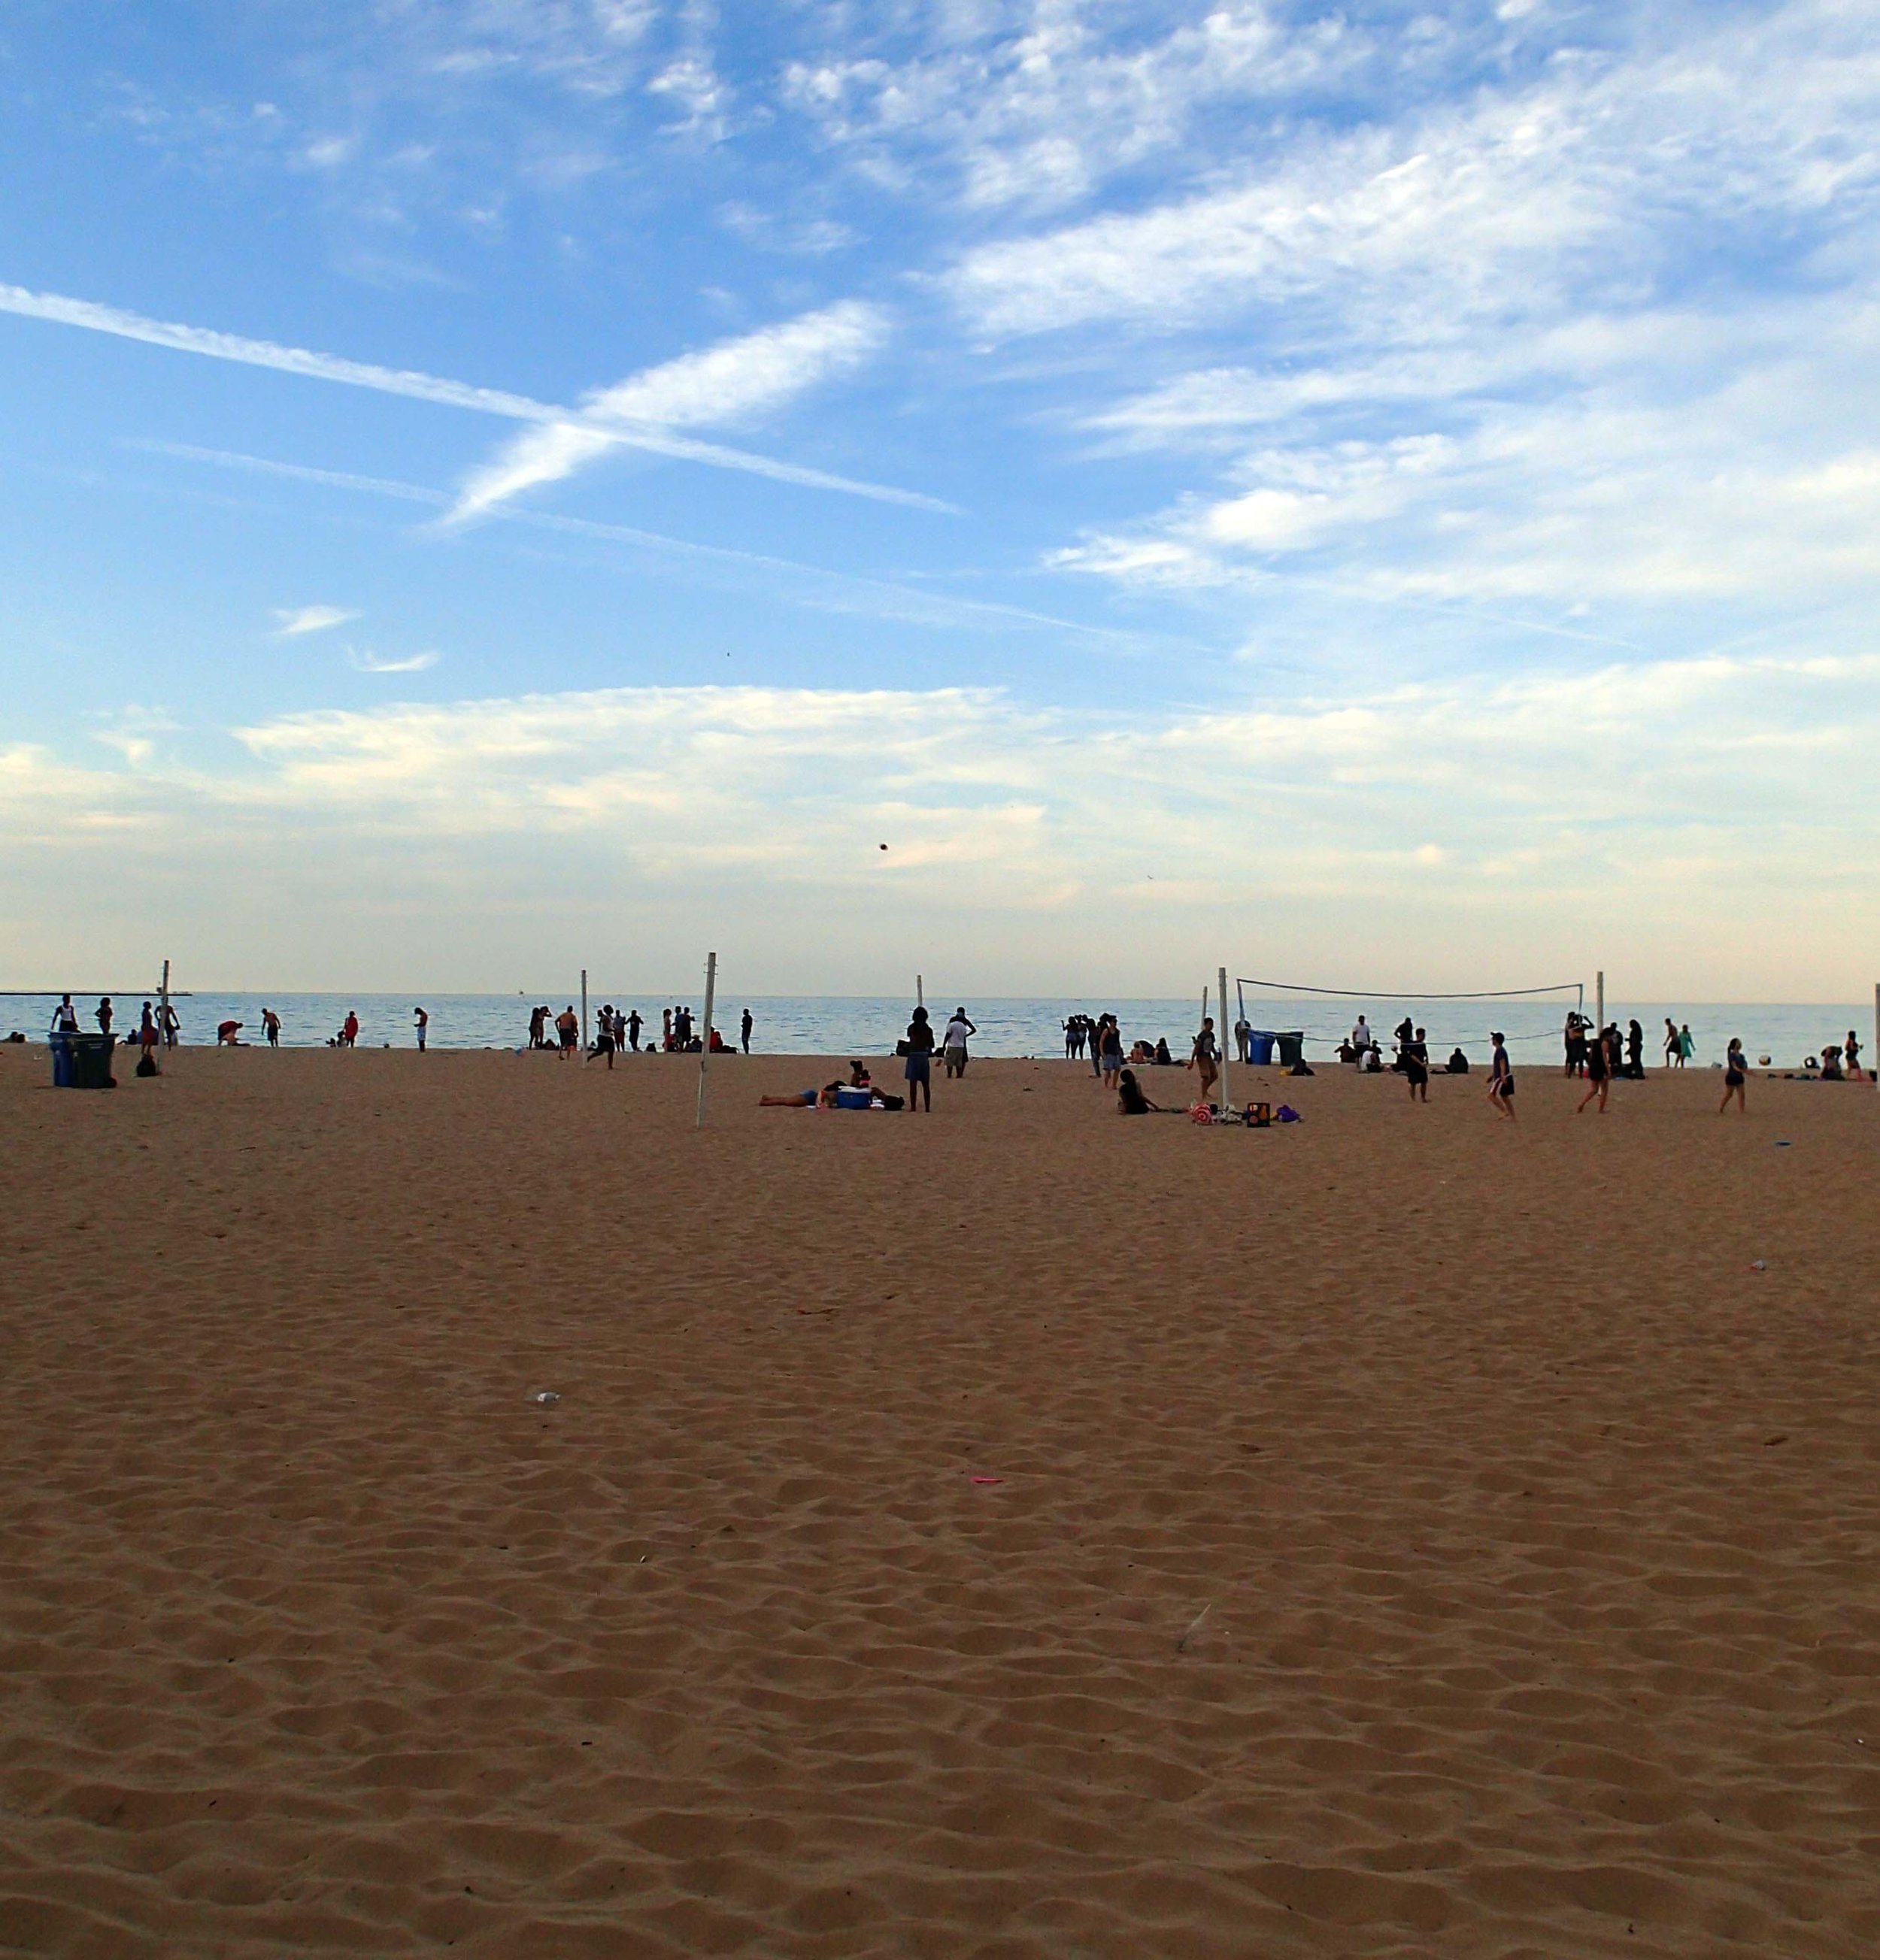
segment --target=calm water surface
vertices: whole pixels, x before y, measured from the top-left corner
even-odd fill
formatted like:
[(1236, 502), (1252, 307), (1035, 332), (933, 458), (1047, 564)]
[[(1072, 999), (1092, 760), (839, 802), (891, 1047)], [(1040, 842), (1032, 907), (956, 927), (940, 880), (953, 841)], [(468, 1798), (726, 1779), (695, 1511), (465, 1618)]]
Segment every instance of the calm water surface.
[[(1308, 1058), (1326, 1060), (1361, 1007), (1381, 1040), (1408, 1010), (1423, 1027), (1438, 1061), (1459, 1045), (1476, 1064), (1486, 1064), (1492, 1026), (1506, 1032), (1518, 1068), (1559, 1064), (1566, 998), (1538, 1001), (1394, 1003), (1378, 999), (1278, 1004), (1249, 998), (1247, 1017), (1255, 1027), (1305, 1031)], [(1665, 1016), (1690, 1026), (1698, 1067), (1721, 1062), (1730, 1036), (1740, 1035), (1753, 1061), (1767, 1053), (1775, 1067), (1793, 1067), (1853, 1027), (1872, 1060), (1873, 1006), (1629, 1002), (1614, 996), (1607, 1001), (1608, 1017), (1643, 1023), (1648, 1064), (1659, 1062)], [(175, 998), (186, 1044), (212, 1045), (218, 1023), (231, 1019), (244, 1023), (243, 1040), (259, 1039), (263, 1007), (272, 1005), (282, 1017), (283, 1045), (319, 1047), (335, 1035), (349, 1008), (359, 1015), (361, 1046), (412, 1047), (413, 995), (201, 992)], [(884, 998), (748, 996), (725, 994), (715, 1009), (719, 1026), (733, 1039), (745, 1007), (754, 1014), (754, 1052), (878, 1057), (890, 1054), (905, 1027), (912, 1002)], [(1004, 1057), (1062, 1055), (1063, 1021), (1073, 1013), (1116, 1012), (1126, 1042), (1165, 1036), (1177, 1057), (1185, 1055), (1200, 1013), (1198, 991), (1188, 999), (986, 998), (964, 1002), (980, 1029), (975, 1052)], [(429, 1044), (437, 1048), (515, 1048), (526, 1045), (530, 1007), (546, 1004), (552, 1014), (570, 1002), (566, 991), (534, 996), (452, 994), (421, 997), (430, 1015)], [(42, 1037), (58, 1002), (55, 994), (0, 994), (0, 1028)], [(626, 1010), (637, 1005), (655, 1040), (667, 1000), (622, 998), (591, 994), (591, 1010), (607, 999)], [(135, 1027), (144, 991), (113, 990), (118, 1030)], [(96, 991), (75, 994), (84, 1026), (95, 1026)], [(929, 1004), (937, 1024), (942, 1024), (955, 1001), (934, 997)], [(1239, 1010), (1230, 988), (1229, 1019)], [(697, 1017), (703, 1002), (687, 1001)]]

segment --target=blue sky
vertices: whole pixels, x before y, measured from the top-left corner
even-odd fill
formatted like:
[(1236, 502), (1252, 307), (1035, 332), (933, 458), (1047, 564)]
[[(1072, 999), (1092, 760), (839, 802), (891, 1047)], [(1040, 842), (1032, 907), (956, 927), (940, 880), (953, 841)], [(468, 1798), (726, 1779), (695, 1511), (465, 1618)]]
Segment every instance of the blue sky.
[(658, 990), (690, 980), (708, 943), (746, 991), (875, 991), (920, 968), (952, 990), (1184, 991), (1219, 963), (1332, 985), (1520, 985), (1611, 970), (1642, 996), (1850, 998), (1872, 980), (1880, 563), (1880, 6), (1200, 4), (499, 0), (84, 8), (23, 0), (0, 21), (0, 921), (5, 985), (135, 979), (167, 952), (204, 985), (534, 987), (582, 963)]

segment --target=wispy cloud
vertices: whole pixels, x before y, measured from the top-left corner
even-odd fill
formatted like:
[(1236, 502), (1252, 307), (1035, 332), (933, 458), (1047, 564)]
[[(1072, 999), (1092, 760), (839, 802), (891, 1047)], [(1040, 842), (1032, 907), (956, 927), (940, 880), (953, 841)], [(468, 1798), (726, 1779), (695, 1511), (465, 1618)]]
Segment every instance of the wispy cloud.
[[(613, 543), (760, 575), (773, 596), (780, 590), (775, 574), (785, 574), (804, 603), (827, 609), (868, 612), (881, 618), (935, 627), (1002, 629), (1047, 628), (1120, 648), (1187, 644), (1162, 634), (1133, 632), (1010, 604), (970, 599), (882, 578), (835, 570), (770, 554), (684, 539), (639, 528), (562, 514), (503, 505), (489, 514), (496, 520), (540, 530)], [(148, 453), (378, 497), (442, 511), (454, 501), (447, 494), (420, 485), (187, 444), (142, 440), (127, 445)]]
[(323, 632), (354, 621), (361, 616), (356, 612), (332, 605), (317, 604), (297, 608), (275, 609), (277, 637), (295, 638)]
[[(186, 325), (155, 320), (116, 307), (0, 284), (0, 310), (212, 358), (430, 402), (577, 432), (576, 444), (589, 439), (582, 415), (509, 393)], [(601, 449), (617, 444), (812, 488), (842, 492), (879, 501), (938, 511), (951, 509), (938, 498), (798, 466), (617, 418), (591, 431)], [(869, 311), (858, 307), (855, 318)]]
[(848, 301), (680, 357), (583, 398), (576, 419), (554, 422), (518, 438), (467, 480), (450, 516), (457, 523), (483, 514), (530, 488), (566, 477), (621, 442), (641, 438), (669, 439), (679, 429), (734, 423), (780, 406), (833, 376), (852, 370), (879, 348), (887, 332), (885, 318), (875, 307)]
[(348, 663), (360, 672), (382, 675), (400, 674), (425, 671), (437, 664), (441, 657), (436, 651), (426, 651), (403, 657), (384, 657), (371, 651), (347, 648)]

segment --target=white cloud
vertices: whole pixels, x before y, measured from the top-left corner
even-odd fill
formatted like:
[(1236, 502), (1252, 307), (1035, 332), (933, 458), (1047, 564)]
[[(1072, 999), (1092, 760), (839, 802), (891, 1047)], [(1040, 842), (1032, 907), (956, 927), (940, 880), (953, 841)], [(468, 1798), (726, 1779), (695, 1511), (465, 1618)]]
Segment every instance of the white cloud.
[(564, 478), (623, 441), (669, 440), (681, 428), (733, 424), (779, 406), (820, 383), (855, 368), (878, 349), (887, 334), (886, 318), (875, 307), (850, 301), (677, 358), (584, 398), (575, 419), (553, 422), (518, 438), (467, 480), (451, 514), (453, 521), (480, 515), (531, 487)]
[(276, 609), (274, 616), (278, 622), (277, 637), (292, 638), (321, 632), (354, 621), (361, 616), (356, 612), (332, 605), (318, 604), (295, 608)]
[[(876, 182), (985, 208), (1059, 206), (1088, 196), (1113, 177), (1181, 150), (1206, 116), (1224, 110), (1244, 118), (1321, 88), (1365, 60), (1375, 46), (1371, 34), (1337, 15), (1295, 24), (1267, 0), (1207, 0), (1207, 3), (1081, 8), (1060, 0), (982, 0), (981, 5), (939, 11), (912, 48), (889, 47), (900, 23), (891, 9), (873, 18), (842, 11), (833, 17), (827, 50), (792, 59), (782, 72), (782, 100)], [(876, 33), (885, 52), (862, 52)]]
[(407, 673), (425, 670), (438, 663), (440, 656), (435, 651), (426, 651), (403, 657), (385, 657), (368, 650), (347, 648), (348, 662), (359, 672), (384, 675)]
[[(487, 971), (537, 905), (543, 844), (561, 867), (556, 903), (611, 889), (622, 838), (632, 838), (637, 918), (656, 915), (690, 943), (734, 942), (743, 970), (835, 991), (868, 982), (889, 948), (970, 945), (975, 982), (1066, 986), (1083, 970), (1122, 991), (1171, 991), (1219, 960), (1234, 917), (1258, 921), (1261, 943), (1308, 975), (1375, 972), (1405, 932), (1429, 953), (1420, 984), (1475, 985), (1579, 970), (1591, 949), (1669, 991), (1834, 998), (1866, 957), (1865, 917), (1841, 902), (1847, 836), (1880, 822), (1880, 794), (1866, 761), (1880, 727), (1880, 650), (1730, 654), (1366, 688), (1156, 715), (1035, 708), (993, 691), (653, 688), (292, 714), (232, 730), (249, 762), (215, 771), (76, 772), (40, 749), (0, 752), (0, 855), (12, 877), (63, 878), (94, 848), (148, 853), (152, 876), (180, 877), (196, 864), (205, 934), (228, 930), (242, 863), (266, 861), (269, 900), (318, 892), (337, 837), (349, 867), (419, 863), (468, 959)], [(357, 894), (336, 889), (313, 905), (312, 924), (368, 971), (382, 950), (354, 918)], [(831, 928), (861, 909), (875, 928), (861, 940)], [(944, 872), (948, 904), (934, 913), (935, 873)]]
[(1738, 16), (1697, 43), (1609, 56), (1566, 48), (1532, 80), (1356, 125), (1289, 126), (1265, 155), (1219, 173), (1227, 177), (1141, 210), (1107, 214), (1038, 236), (996, 240), (967, 250), (948, 281), (956, 304), (980, 331), (1018, 335), (1120, 320), (1158, 330), (1260, 307), (1328, 304), (1327, 326), (1439, 339), (1471, 319), (1509, 324), (1596, 294), (1623, 299), (1661, 271), (1668, 237), (1687, 231), (1697, 213), (1723, 235), (1758, 217), (1831, 231), (1871, 209), (1880, 178), (1880, 57), (1859, 9), (1806, 1), (1764, 15)]
[[(157, 321), (120, 309), (0, 283), (0, 313), (11, 313), (212, 358), (550, 426), (551, 431), (580, 426), (568, 411), (511, 393), (185, 325)], [(605, 423), (606, 442), (810, 487), (833, 490), (912, 507), (944, 511), (953, 508), (925, 495), (784, 463), (676, 434), (671, 428), (632, 423), (616, 417)], [(810, 318), (829, 320), (832, 361), (836, 358), (846, 332), (850, 347), (859, 346), (867, 322), (879, 323), (879, 316), (859, 303), (846, 303)], [(710, 358), (709, 352), (668, 364), (674, 370)], [(551, 432), (545, 452), (553, 453), (556, 439)], [(787, 338), (788, 326), (768, 331)]]

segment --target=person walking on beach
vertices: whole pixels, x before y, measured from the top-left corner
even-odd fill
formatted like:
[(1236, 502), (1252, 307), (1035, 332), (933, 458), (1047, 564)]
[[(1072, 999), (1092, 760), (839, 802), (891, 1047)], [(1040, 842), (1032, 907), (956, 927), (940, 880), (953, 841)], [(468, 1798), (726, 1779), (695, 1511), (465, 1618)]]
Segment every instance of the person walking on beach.
[(1681, 1024), (1679, 1032), (1677, 1066), (1681, 1069), (1686, 1067), (1694, 1053), (1694, 1039), (1687, 1024)]
[(754, 1026), (754, 1017), (747, 1006), (742, 1012), (740, 1026), (740, 1044), (741, 1051), (746, 1056), (750, 1053), (750, 1041)]
[(1680, 1043), (1678, 1027), (1674, 1020), (1667, 1016), (1665, 1023), (1665, 1035), (1662, 1044), (1665, 1066), (1668, 1069), (1678, 1065)]
[(565, 1060), (577, 1051), (579, 1040), (579, 1021), (570, 1003), (566, 1005), (562, 1013), (556, 1018), (555, 1024), (558, 1036), (559, 1058)]
[(419, 1052), (425, 1052), (429, 1016), (422, 1005), (414, 1006), (413, 1013), (416, 1048)]
[(614, 1053), (617, 1045), (614, 1032), (615, 1017), (610, 1004), (604, 1004), (599, 1011), (596, 1040), (587, 1058), (589, 1062), (597, 1057), (604, 1056), (608, 1070), (611, 1071), (614, 1065)]
[(1505, 1116), (1512, 1122), (1516, 1119), (1513, 1100), (1515, 1084), (1512, 1062), (1507, 1053), (1504, 1033), (1492, 1032), (1493, 1051), (1488, 1080), (1488, 1096), (1499, 1117)]
[(1411, 1039), (1402, 1045), (1402, 1058), (1410, 1100), (1427, 1102), (1429, 1074), (1429, 1052), (1425, 1029), (1416, 1026)]
[(263, 1009), (262, 1020), (265, 1037), (270, 1048), (278, 1049), (282, 1023), (278, 1013), (269, 1007)]
[(945, 1027), (942, 1044), (942, 1055), (948, 1077), (964, 1077), (968, 1061), (968, 1037), (978, 1032), (975, 1024), (971, 1022), (963, 1007), (958, 1007)]
[(925, 1005), (916, 1007), (901, 1046), (905, 1058), (903, 1074), (908, 1086), (908, 1108), (910, 1112), (919, 1109), (924, 1094), (927, 1113), (931, 1113), (931, 1061), (935, 1040)]
[(1859, 1059), (1861, 1051), (1861, 1046), (1856, 1031), (1850, 1029), (1847, 1033), (1843, 1046), (1843, 1051), (1847, 1078), (1851, 1080), (1864, 1079), (1859, 1065)]
[(1726, 1113), (1733, 1097), (1741, 1113), (1747, 1114), (1745, 1090), (1748, 1064), (1739, 1038), (1732, 1037), (1729, 1044), (1725, 1061), (1724, 1096), (1719, 1106), (1719, 1115)]
[(1588, 1104), (1597, 1101), (1599, 1114), (1605, 1114), (1609, 1090), (1612, 1049), (1604, 1032), (1586, 1045), (1586, 1068), (1589, 1087), (1575, 1112), (1580, 1114)]
[(110, 996), (101, 997), (96, 1013), (96, 1017), (100, 1032), (108, 1036), (111, 1033), (113, 1019), (113, 1009)]

